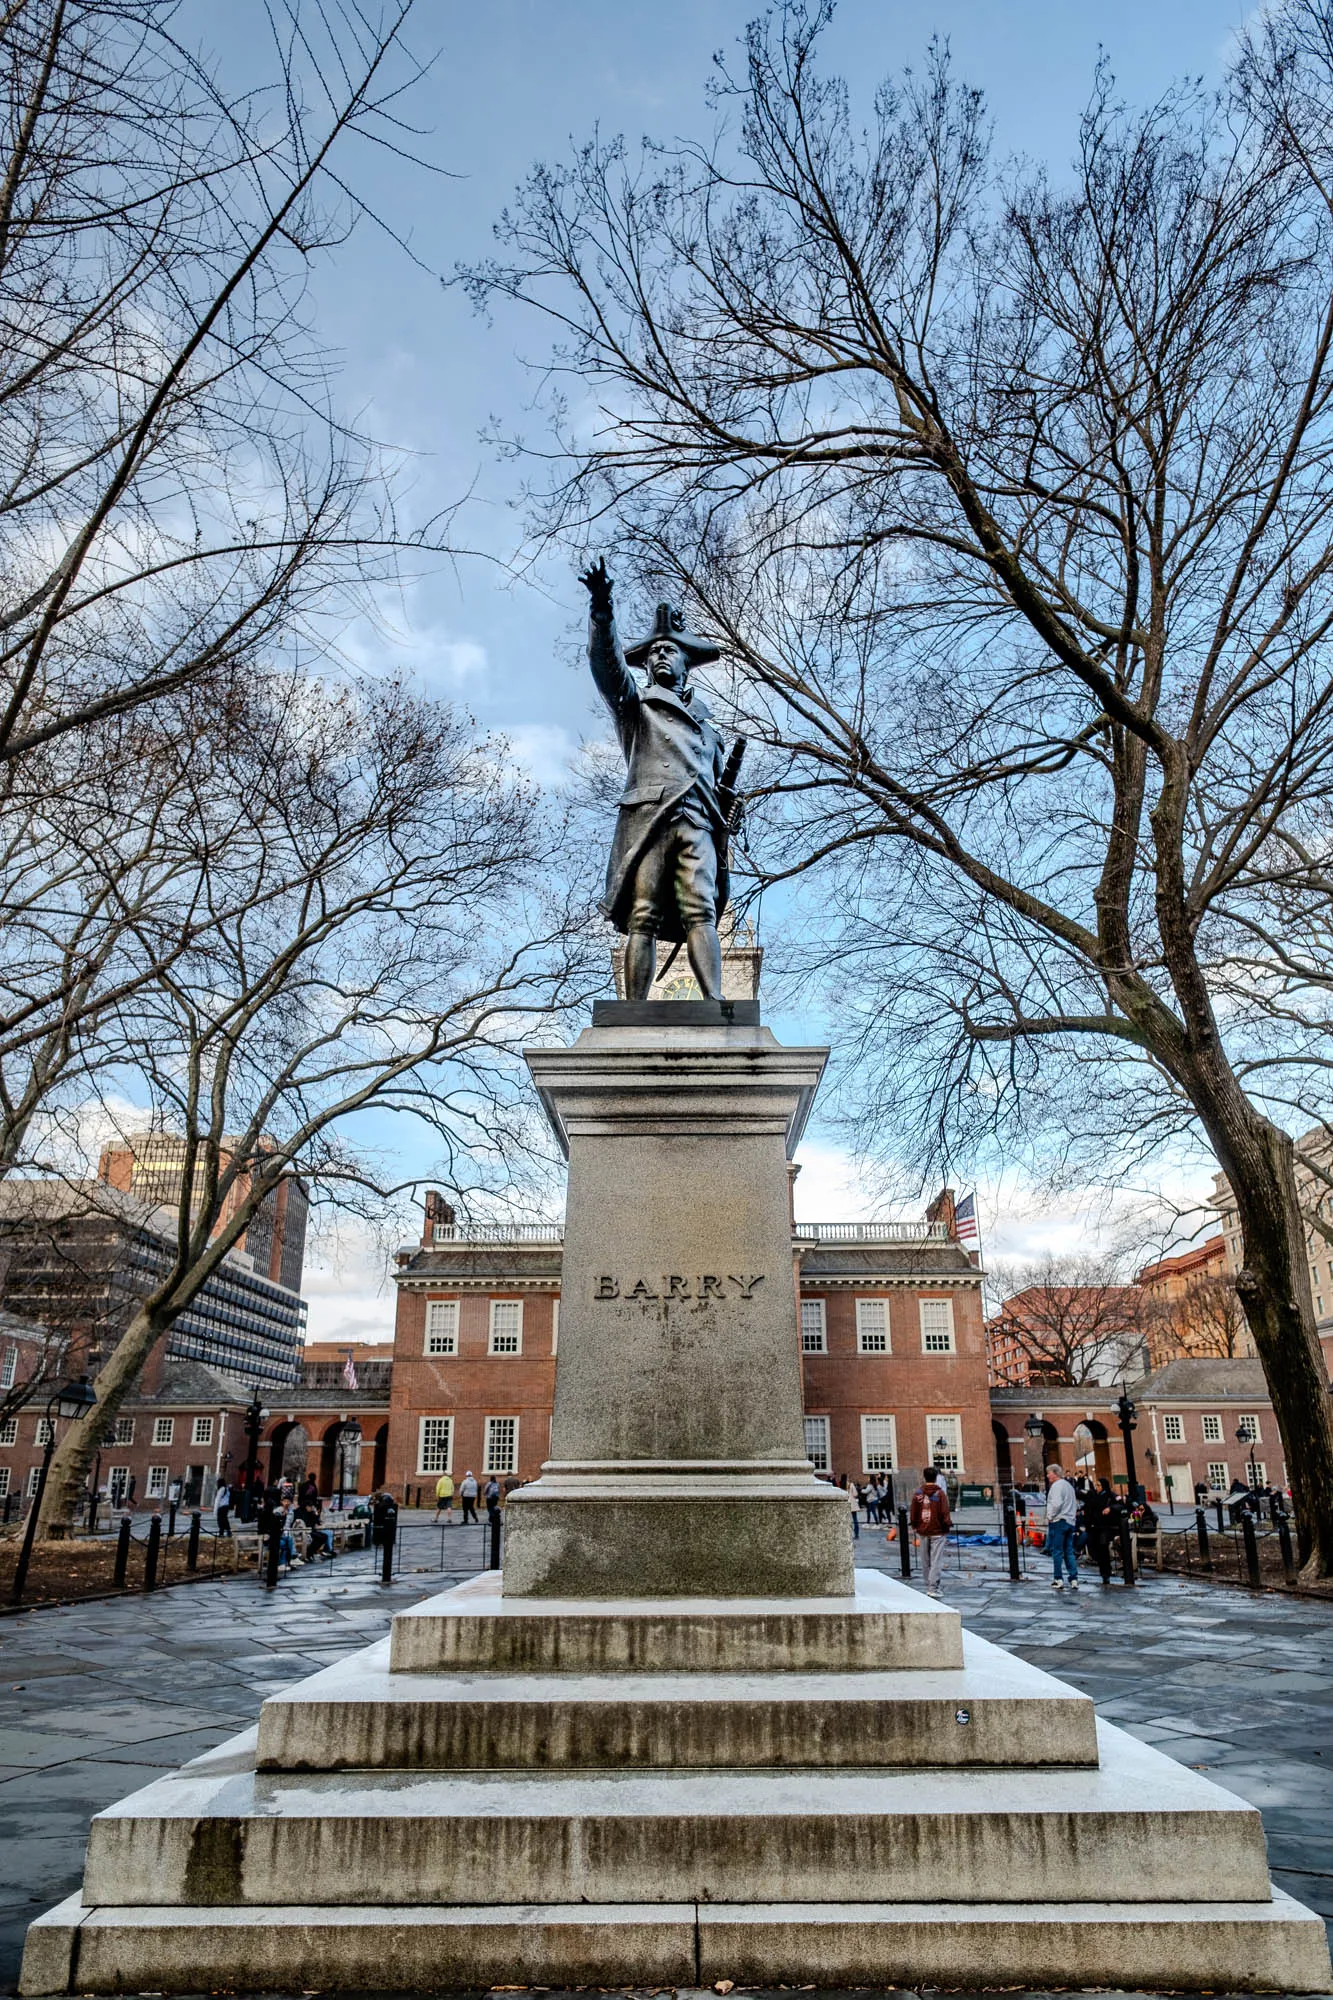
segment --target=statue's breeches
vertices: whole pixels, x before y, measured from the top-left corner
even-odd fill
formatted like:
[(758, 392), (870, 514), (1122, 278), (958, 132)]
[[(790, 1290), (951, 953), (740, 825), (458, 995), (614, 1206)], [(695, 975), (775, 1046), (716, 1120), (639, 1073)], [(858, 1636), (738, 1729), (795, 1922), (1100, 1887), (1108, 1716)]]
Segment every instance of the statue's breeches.
[(634, 870), (628, 929), (653, 935), (685, 933), (696, 926), (716, 922), (718, 893), (718, 861), (716, 841), (712, 826), (699, 823), (692, 815), (671, 819), (657, 831)]

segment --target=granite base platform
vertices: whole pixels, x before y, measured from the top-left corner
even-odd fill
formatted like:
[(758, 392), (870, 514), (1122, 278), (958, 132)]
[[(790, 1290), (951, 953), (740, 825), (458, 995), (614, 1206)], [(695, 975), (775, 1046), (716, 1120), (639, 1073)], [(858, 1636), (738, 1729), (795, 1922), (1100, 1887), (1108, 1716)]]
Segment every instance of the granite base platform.
[(1333, 1990), (1322, 1920), (1270, 1888), (1261, 1818), (1250, 1805), (1094, 1716), (1085, 1696), (962, 1630), (957, 1614), (882, 1576), (860, 1573), (850, 1599), (603, 1604), (503, 1597), (483, 1578), (401, 1614), (385, 1641), (266, 1700), (258, 1726), (100, 1814), (92, 1821), (84, 1889), (31, 1926), (21, 1986), (23, 1994), (661, 1984), (1055, 1985), (1305, 1992)]

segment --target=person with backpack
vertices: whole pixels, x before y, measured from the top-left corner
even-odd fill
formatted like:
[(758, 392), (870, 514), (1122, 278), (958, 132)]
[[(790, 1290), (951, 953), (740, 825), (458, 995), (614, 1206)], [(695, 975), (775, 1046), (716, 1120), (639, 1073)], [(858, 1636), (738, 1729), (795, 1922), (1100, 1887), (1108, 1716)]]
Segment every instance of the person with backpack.
[(922, 1553), (922, 1569), (926, 1595), (938, 1599), (943, 1566), (952, 1522), (946, 1488), (940, 1480), (936, 1467), (932, 1464), (923, 1468), (922, 1482), (913, 1495), (910, 1507), (910, 1524)]

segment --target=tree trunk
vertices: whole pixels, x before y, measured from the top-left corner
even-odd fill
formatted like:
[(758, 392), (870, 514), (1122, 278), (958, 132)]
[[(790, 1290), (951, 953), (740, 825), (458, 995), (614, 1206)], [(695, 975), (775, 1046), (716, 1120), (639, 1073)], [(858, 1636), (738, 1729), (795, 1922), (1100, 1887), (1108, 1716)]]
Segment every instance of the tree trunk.
[(109, 1425), (113, 1422), (124, 1400), (136, 1387), (147, 1359), (170, 1325), (149, 1302), (140, 1307), (100, 1371), (93, 1386), (99, 1400), (86, 1417), (70, 1423), (58, 1441), (50, 1467), (37, 1528), (37, 1540), (61, 1540), (73, 1531), (91, 1466)]
[(1236, 1085), (1233, 1104), (1195, 1099), (1237, 1203), (1245, 1259), (1236, 1281), (1237, 1294), (1256, 1345), (1274, 1409), (1293, 1494), (1302, 1572), (1309, 1579), (1333, 1574), (1333, 1400), (1315, 1321), (1292, 1141), (1286, 1133), (1253, 1110)]

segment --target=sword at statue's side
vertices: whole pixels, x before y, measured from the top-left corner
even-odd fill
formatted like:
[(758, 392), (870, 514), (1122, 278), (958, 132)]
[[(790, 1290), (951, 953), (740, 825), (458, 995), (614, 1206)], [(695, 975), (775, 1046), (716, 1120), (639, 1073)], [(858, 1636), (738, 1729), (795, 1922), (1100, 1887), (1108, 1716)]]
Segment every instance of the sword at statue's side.
[(737, 789), (740, 770), (747, 746), (747, 738), (738, 736), (726, 761), (718, 789), (719, 804), (722, 809), (726, 835), (730, 836), (737, 831), (742, 816), (744, 801)]

